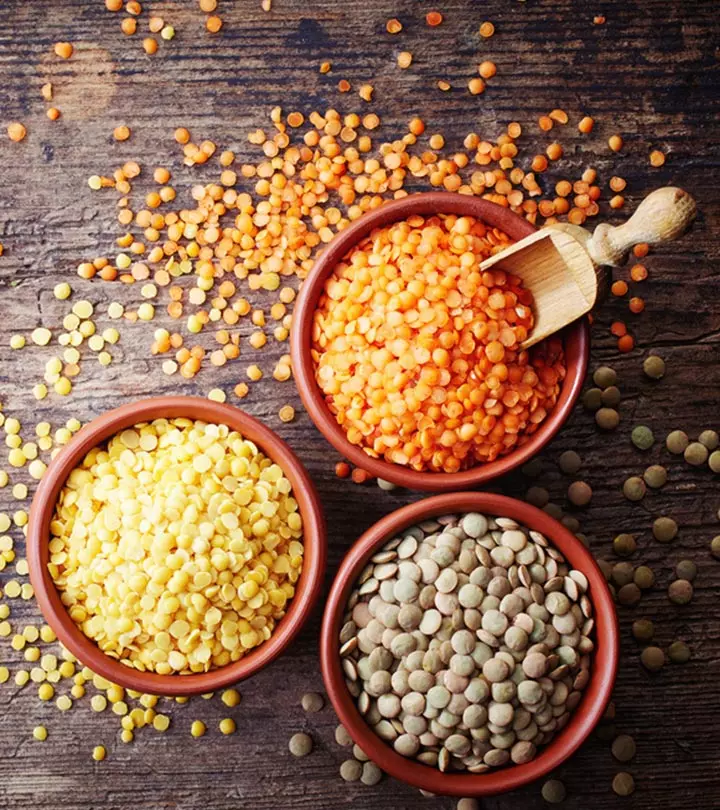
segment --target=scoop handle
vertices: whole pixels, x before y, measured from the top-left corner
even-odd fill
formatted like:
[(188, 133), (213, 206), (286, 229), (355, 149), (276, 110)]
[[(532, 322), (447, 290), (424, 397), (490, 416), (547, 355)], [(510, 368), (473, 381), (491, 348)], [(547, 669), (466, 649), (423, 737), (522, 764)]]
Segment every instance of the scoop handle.
[(635, 212), (628, 221), (619, 226), (614, 227), (604, 223), (598, 226), (587, 243), (586, 247), (594, 263), (598, 265), (620, 266), (624, 261), (629, 250), (638, 243), (646, 243), (652, 245), (676, 239), (686, 230), (695, 217), (696, 205), (691, 195), (677, 187), (664, 187), (651, 192), (640, 204)]

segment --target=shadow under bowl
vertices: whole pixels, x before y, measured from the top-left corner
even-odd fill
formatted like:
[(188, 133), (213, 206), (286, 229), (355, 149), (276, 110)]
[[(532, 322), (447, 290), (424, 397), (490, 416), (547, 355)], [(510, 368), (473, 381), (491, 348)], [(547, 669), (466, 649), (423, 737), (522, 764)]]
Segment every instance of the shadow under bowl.
[[(280, 437), (253, 417), (232, 406), (196, 397), (168, 396), (145, 399), (116, 408), (93, 420), (79, 431), (50, 464), (38, 487), (31, 506), (27, 538), (27, 554), (31, 580), (41, 611), (61, 642), (85, 665), (108, 680), (129, 689), (159, 695), (182, 696), (211, 692), (248, 678), (282, 654), (306, 621), (320, 592), (326, 557), (325, 523), (317, 494), (308, 474), (294, 453)], [(282, 468), (292, 487), (303, 521), (304, 562), (294, 597), (271, 637), (238, 661), (205, 673), (163, 675), (135, 669), (105, 654), (73, 621), (62, 601), (48, 569), (50, 526), (59, 494), (71, 471), (81, 463), (88, 451), (104, 443), (117, 433), (136, 424), (162, 418), (184, 418), (226, 425), (256, 444), (263, 453)]]

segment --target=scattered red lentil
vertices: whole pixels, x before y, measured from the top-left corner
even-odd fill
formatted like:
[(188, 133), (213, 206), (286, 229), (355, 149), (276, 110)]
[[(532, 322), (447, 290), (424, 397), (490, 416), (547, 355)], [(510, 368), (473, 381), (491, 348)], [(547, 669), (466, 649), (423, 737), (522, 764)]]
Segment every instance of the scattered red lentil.
[(629, 302), (629, 310), (635, 314), (640, 314), (645, 308), (645, 303), (643, 299), (639, 297), (632, 297)]
[(618, 348), (620, 352), (625, 353), (630, 352), (634, 347), (634, 340), (632, 336), (628, 334), (625, 334), (618, 339)]
[(126, 35), (131, 36), (135, 34), (137, 30), (137, 20), (133, 17), (127, 17), (122, 20), (121, 24), (121, 28), (122, 32)]
[(216, 15), (212, 15), (207, 18), (206, 22), (206, 26), (207, 30), (211, 33), (215, 33), (219, 32), (223, 25), (223, 21), (220, 17)]
[(13, 141), (18, 142), (22, 141), (26, 137), (27, 131), (25, 126), (19, 122), (11, 122), (7, 128), (8, 137)]
[(128, 140), (131, 134), (130, 128), (125, 125), (117, 126), (113, 131), (113, 136), (116, 141), (124, 141)]
[(152, 55), (156, 53), (158, 49), (158, 43), (156, 39), (152, 37), (147, 37), (143, 39), (143, 49), (148, 55)]
[(495, 76), (497, 71), (496, 65), (491, 61), (484, 61), (479, 65), (478, 70), (481, 77), (485, 79), (489, 79)]
[(396, 18), (392, 18), (386, 22), (386, 29), (389, 34), (398, 34), (403, 28), (402, 23)]
[(426, 14), (426, 22), (429, 26), (433, 27), (438, 26), (443, 22), (443, 15), (439, 12), (435, 11), (431, 11)]
[(486, 38), (492, 37), (495, 32), (495, 27), (492, 22), (486, 21), (481, 24), (479, 29), (479, 33), (481, 37)]
[(538, 125), (542, 131), (549, 131), (553, 128), (554, 124), (553, 120), (548, 116), (541, 116), (538, 120)]
[(485, 89), (485, 83), (483, 79), (478, 77), (471, 79), (468, 83), (468, 88), (469, 92), (473, 95), (477, 95), (483, 93)]
[(569, 119), (567, 114), (564, 110), (560, 109), (554, 109), (549, 113), (549, 117), (554, 121), (564, 125), (567, 124)]
[(351, 89), (351, 85), (349, 81), (343, 79), (338, 82), (338, 90), (342, 93), (346, 93)]
[(55, 107), (50, 107), (46, 112), (47, 117), (51, 120), (57, 120), (62, 115), (59, 109)]
[(369, 472), (361, 468), (357, 467), (352, 470), (351, 477), (353, 482), (357, 484), (363, 484), (371, 480), (372, 476)]
[(57, 56), (64, 59), (68, 59), (72, 56), (73, 52), (73, 45), (68, 42), (59, 42), (54, 45), (54, 51)]
[(325, 74), (331, 71), (331, 62), (327, 61), (325, 61), (320, 64), (319, 69), (320, 74)]
[(623, 207), (625, 202), (625, 198), (621, 195), (617, 195), (610, 199), (609, 205), (611, 209), (618, 209)]
[(622, 137), (616, 134), (609, 137), (608, 144), (610, 149), (615, 152), (619, 152), (622, 148), (624, 143)]
[(403, 51), (398, 54), (397, 59), (397, 64), (401, 69), (405, 69), (409, 68), (413, 60), (413, 56), (411, 52)]
[(659, 150), (654, 150), (650, 152), (649, 159), (650, 164), (654, 167), (659, 167), (665, 164), (666, 158), (665, 154)]
[(640, 264), (636, 264), (631, 267), (630, 273), (631, 279), (636, 282), (644, 281), (648, 277), (648, 273), (647, 269), (644, 265)]
[(601, 25), (605, 24), (606, 20), (606, 17), (602, 15), (596, 15), (593, 19), (593, 23), (596, 25)]
[(594, 126), (594, 121), (591, 117), (587, 116), (581, 119), (578, 124), (578, 129), (581, 133), (586, 134), (590, 133)]
[(609, 186), (612, 191), (617, 193), (621, 192), (625, 189), (627, 184), (624, 178), (617, 176), (610, 177)]
[(335, 466), (335, 475), (339, 478), (344, 479), (349, 477), (351, 473), (351, 469), (349, 464), (343, 461), (340, 461)]
[(633, 253), (636, 258), (643, 258), (647, 255), (649, 251), (649, 247), (648, 243), (637, 243), (633, 248)]
[(617, 337), (621, 337), (627, 334), (627, 328), (625, 324), (620, 321), (616, 321), (611, 325), (610, 330), (613, 335)]
[(615, 296), (620, 297), (625, 295), (628, 291), (628, 286), (626, 282), (622, 280), (617, 280), (612, 284), (611, 289), (611, 293)]

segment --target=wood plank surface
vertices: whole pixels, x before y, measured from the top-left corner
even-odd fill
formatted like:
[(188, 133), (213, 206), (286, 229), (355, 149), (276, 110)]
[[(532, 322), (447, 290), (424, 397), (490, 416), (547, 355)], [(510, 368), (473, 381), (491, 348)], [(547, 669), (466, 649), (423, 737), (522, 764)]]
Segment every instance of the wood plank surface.
[[(171, 325), (162, 304), (153, 324), (125, 324), (109, 368), (87, 361), (70, 397), (35, 401), (30, 389), (41, 377), (50, 349), (10, 350), (9, 337), (55, 321), (66, 306), (52, 296), (52, 286), (62, 279), (104, 311), (111, 300), (138, 304), (139, 288), (76, 277), (79, 261), (118, 253), (115, 191), (90, 192), (86, 177), (109, 172), (128, 158), (173, 169), (179, 199), (217, 170), (185, 170), (171, 134), (178, 125), (237, 153), (239, 161), (258, 157), (245, 134), (269, 123), (269, 109), (369, 110), (356, 95), (337, 92), (338, 79), (375, 84), (373, 108), (383, 119), (381, 138), (400, 138), (409, 119), (418, 114), (456, 150), (470, 130), (494, 139), (511, 120), (523, 123), (523, 155), (542, 150), (556, 133), (539, 133), (536, 118), (558, 106), (568, 111), (572, 122), (558, 133), (566, 154), (542, 185), (594, 165), (605, 184), (613, 173), (627, 178), (627, 211), (659, 184), (680, 184), (696, 197), (700, 214), (691, 235), (648, 256), (649, 280), (637, 288), (648, 303), (644, 314), (630, 317), (626, 300), (608, 300), (593, 324), (592, 367), (609, 362), (619, 373), (622, 396), (620, 429), (603, 435), (580, 406), (544, 454), (540, 482), (560, 506), (577, 516), (596, 556), (612, 560), (611, 539), (622, 530), (639, 533), (639, 548), (632, 562), (652, 565), (659, 581), (635, 609), (620, 608), (622, 663), (615, 695), (618, 730), (635, 736), (639, 753), (628, 767), (613, 761), (608, 744), (593, 737), (558, 773), (568, 787), (567, 810), (619, 808), (702, 810), (720, 807), (720, 622), (717, 617), (720, 564), (709, 553), (710, 539), (720, 532), (718, 478), (668, 455), (661, 441), (642, 454), (629, 441), (631, 426), (647, 423), (661, 440), (670, 429), (720, 428), (719, 142), (717, 124), (720, 111), (718, 4), (712, 0), (527, 0), (446, 0), (437, 6), (446, 16), (440, 28), (427, 28), (423, 16), (434, 5), (410, 0), (274, 0), (271, 13), (262, 12), (259, 0), (218, 0), (223, 30), (213, 37), (204, 29), (204, 15), (191, 0), (146, 3), (138, 29), (146, 33), (148, 13), (162, 15), (177, 31), (153, 58), (142, 52), (141, 38), (120, 33), (121, 14), (110, 14), (101, 0), (3, 1), (0, 8), (0, 243), (0, 402), (28, 428), (45, 418), (56, 427), (72, 416), (86, 421), (113, 406), (151, 393), (205, 394), (215, 385), (228, 389), (243, 378), (248, 354), (218, 370), (208, 365), (192, 382), (161, 374), (162, 357), (151, 357), (152, 328)], [(323, 689), (316, 655), (320, 608), (287, 654), (240, 688), (244, 699), (235, 710), (202, 698), (169, 708), (174, 721), (166, 735), (140, 730), (131, 746), (120, 743), (118, 717), (91, 712), (87, 697), (66, 714), (38, 701), (35, 686), (0, 685), (0, 802), (2, 807), (75, 810), (271, 810), (452, 808), (453, 799), (419, 797), (418, 791), (389, 778), (372, 788), (342, 783), (337, 771), (346, 754), (333, 740), (333, 709), (306, 716), (298, 703), (304, 691)], [(278, 383), (267, 374), (241, 405), (285, 437), (307, 466), (321, 494), (329, 526), (327, 585), (351, 542), (380, 516), (420, 494), (356, 486), (333, 476), (336, 456), (301, 408), (292, 382)], [(639, 615), (654, 619), (661, 647), (680, 637), (692, 647), (692, 661), (651, 676), (641, 668), (629, 625)], [(572, 447), (583, 456), (582, 476), (595, 490), (589, 509), (573, 509), (564, 498), (568, 482), (554, 463), (561, 452)], [(668, 465), (669, 485), (634, 505), (622, 498), (621, 481), (652, 463)], [(665, 592), (676, 562), (687, 557), (698, 563), (695, 599), (686, 607), (670, 605)], [(486, 810), (534, 810), (545, 807), (538, 784), (481, 802)], [(495, 60), (499, 71), (482, 96), (470, 96), (465, 87), (483, 58)], [(655, 516), (670, 514), (680, 525), (679, 538), (667, 546), (654, 542), (649, 529)], [(620, 356), (608, 328), (614, 320), (630, 320), (637, 348)], [(316, 751), (302, 761), (290, 757), (286, 741), (299, 729), (312, 733)], [(641, 361), (651, 349), (666, 358), (668, 373), (659, 383), (644, 378)], [(41, 622), (35, 602), (11, 599), (13, 626)], [(625, 768), (635, 775), (637, 792), (623, 800), (610, 790), (614, 773)], [(52, 80), (62, 119), (48, 122), (39, 87)], [(493, 488), (521, 497), (531, 482), (518, 472)], [(4, 138), (6, 124), (23, 120), (29, 136), (19, 145)], [(14, 671), (25, 662), (2, 638), (0, 661)], [(57, 40), (73, 41), (77, 54), (66, 62), (51, 55)], [(229, 713), (237, 719), (238, 734), (222, 738), (216, 723)], [(211, 731), (200, 741), (189, 737), (190, 722), (204, 718)], [(276, 413), (288, 401), (299, 410), (295, 422), (282, 425)], [(593, 134), (581, 137), (575, 123), (586, 113), (597, 119)], [(8, 487), (0, 490), (0, 512), (21, 508)], [(111, 130), (123, 122), (134, 130), (129, 142), (115, 143)], [(655, 147), (669, 155), (663, 168), (651, 168), (646, 156)], [(627, 144), (618, 156), (607, 149), (607, 137), (618, 131)], [(400, 49), (414, 52), (414, 65), (402, 72), (395, 62)], [(482, 20), (494, 21), (497, 35), (486, 41), (476, 35)], [(285, 349), (274, 342), (261, 357), (265, 370)], [(385, 33), (385, 21), (396, 15), (405, 27), (396, 38)], [(610, 212), (605, 196), (600, 218), (621, 223), (629, 212)], [(46, 744), (33, 742), (31, 729), (42, 722), (50, 731)], [(108, 747), (107, 761), (94, 764), (89, 753), (98, 742)], [(0, 586), (15, 575), (11, 564), (0, 575)], [(435, 87), (439, 78), (454, 84), (446, 94)], [(319, 75), (322, 60), (332, 61), (332, 74)], [(12, 471), (12, 482), (30, 479)], [(13, 531), (21, 555), (23, 537)]]

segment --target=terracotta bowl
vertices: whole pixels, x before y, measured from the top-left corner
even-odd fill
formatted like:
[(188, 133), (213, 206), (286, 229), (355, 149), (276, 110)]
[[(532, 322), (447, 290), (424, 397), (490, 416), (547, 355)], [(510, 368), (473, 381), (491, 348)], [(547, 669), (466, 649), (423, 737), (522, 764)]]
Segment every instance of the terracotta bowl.
[(291, 337), (293, 372), (301, 399), (316, 426), (341, 455), (373, 475), (411, 489), (435, 491), (456, 490), (475, 487), (496, 478), (525, 463), (552, 439), (569, 416), (580, 393), (587, 368), (589, 352), (589, 329), (586, 317), (577, 321), (562, 332), (567, 371), (556, 405), (535, 433), (521, 446), (496, 460), (455, 473), (420, 472), (367, 455), (362, 448), (349, 442), (344, 431), (326, 405), (324, 396), (316, 382), (311, 354), (311, 337), (313, 317), (326, 280), (340, 261), (361, 241), (374, 230), (415, 215), (425, 216), (446, 213), (474, 217), (505, 232), (516, 242), (537, 230), (527, 220), (496, 204), (476, 197), (445, 192), (430, 192), (413, 195), (387, 203), (366, 214), (335, 236), (316, 261), (303, 285), (294, 310)]
[[(373, 761), (392, 776), (427, 791), (442, 795), (467, 796), (486, 796), (516, 789), (549, 773), (572, 755), (589, 735), (600, 719), (610, 698), (616, 675), (619, 653), (619, 630), (613, 601), (604, 577), (588, 550), (565, 527), (542, 511), (516, 499), (490, 493), (451, 493), (427, 498), (392, 512), (376, 523), (358, 539), (344, 559), (336, 576), (327, 600), (322, 623), (320, 648), (322, 672), (328, 694), (340, 721), (353, 739)], [(529, 528), (540, 531), (561, 552), (572, 566), (585, 574), (590, 584), (588, 593), (594, 608), (596, 648), (592, 655), (591, 678), (566, 727), (527, 764), (507, 766), (481, 774), (443, 773), (437, 769), (402, 756), (374, 733), (364, 720), (346, 686), (338, 652), (338, 640), (347, 601), (356, 580), (371, 555), (401, 531), (420, 521), (439, 515), (467, 511), (478, 511), (487, 514), (514, 518)]]
[[(195, 397), (170, 396), (146, 399), (116, 408), (95, 419), (83, 428), (50, 464), (34, 496), (30, 513), (27, 540), (27, 552), (31, 581), (43, 615), (62, 643), (84, 664), (103, 677), (126, 688), (154, 694), (181, 696), (211, 692), (249, 677), (281, 654), (297, 634), (308, 617), (319, 594), (325, 567), (326, 549), (325, 524), (317, 494), (308, 474), (288, 445), (273, 432), (254, 418), (234, 407)], [(104, 654), (77, 626), (70, 617), (48, 571), (50, 524), (58, 496), (69, 474), (82, 460), (88, 451), (107, 440), (119, 431), (160, 417), (171, 418), (183, 417), (224, 424), (255, 443), (268, 457), (281, 466), (291, 483), (304, 523), (304, 564), (293, 599), (270, 639), (238, 661), (206, 673), (183, 675), (163, 675), (135, 670)]]

